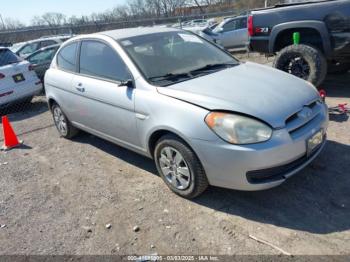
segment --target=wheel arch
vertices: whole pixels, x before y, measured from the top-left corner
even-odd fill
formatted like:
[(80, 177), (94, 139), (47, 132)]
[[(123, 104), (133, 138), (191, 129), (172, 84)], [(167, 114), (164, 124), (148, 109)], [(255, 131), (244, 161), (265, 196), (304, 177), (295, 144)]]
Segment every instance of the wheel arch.
[(147, 140), (147, 147), (149, 154), (153, 159), (154, 157), (154, 152), (156, 145), (160, 138), (166, 135), (173, 135), (182, 140), (188, 147), (192, 149), (194, 153), (198, 156), (191, 146), (188, 140), (189, 139), (186, 139), (184, 135), (174, 130), (167, 128), (158, 128), (160, 129), (153, 130), (149, 136)]
[(51, 112), (52, 107), (54, 104), (58, 104), (54, 98), (50, 97), (50, 99), (49, 97), (47, 101), (49, 109)]
[[(329, 56), (331, 53), (331, 49), (330, 36), (326, 26), (324, 22), (318, 21), (314, 21), (296, 21), (284, 23), (278, 25), (273, 28), (270, 36), (269, 47), (269, 52), (274, 53), (287, 46), (288, 44), (284, 46), (280, 44), (278, 46), (278, 40), (282, 38), (280, 37), (284, 34), (300, 30), (301, 31), (306, 30), (304, 31), (314, 32), (318, 34), (320, 38), (319, 37), (320, 43), (320, 47), (326, 56)], [(292, 36), (290, 36), (291, 42), (292, 40)], [(303, 44), (307, 44), (307, 42), (303, 42)]]

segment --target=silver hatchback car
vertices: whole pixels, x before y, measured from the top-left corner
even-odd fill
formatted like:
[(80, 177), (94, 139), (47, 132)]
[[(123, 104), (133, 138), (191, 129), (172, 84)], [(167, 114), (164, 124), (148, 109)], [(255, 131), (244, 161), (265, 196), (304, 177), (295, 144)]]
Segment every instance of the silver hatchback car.
[(62, 137), (71, 138), (80, 129), (154, 159), (159, 173), (170, 189), (182, 197), (191, 198), (198, 196), (210, 185), (241, 190), (262, 190), (277, 186), (309, 164), (321, 151), (326, 141), (328, 118), (327, 108), (314, 87), (305, 81), (275, 69), (252, 63), (242, 63), (215, 45), (189, 32), (172, 28), (136, 28), (111, 31), (76, 37), (64, 43), (58, 51), (45, 77), (46, 94), (56, 127)]

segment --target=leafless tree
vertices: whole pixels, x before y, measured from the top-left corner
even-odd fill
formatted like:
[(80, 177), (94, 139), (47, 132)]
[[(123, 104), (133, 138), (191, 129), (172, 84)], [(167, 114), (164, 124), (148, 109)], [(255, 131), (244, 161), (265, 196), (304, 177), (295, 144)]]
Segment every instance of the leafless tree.
[[(78, 17), (76, 16), (72, 16), (67, 18), (64, 14), (53, 12), (46, 13), (41, 16), (34, 16), (30, 25), (39, 26), (47, 25), (45, 26), (56, 27), (64, 24), (77, 25), (92, 23), (118, 21), (126, 21), (135, 18), (149, 18), (170, 17), (179, 14), (178, 9), (189, 7), (197, 7), (202, 14), (215, 11), (228, 11), (229, 9), (236, 10), (247, 10), (253, 8), (265, 6), (265, 0), (127, 0), (125, 4), (121, 5), (118, 5), (112, 9), (99, 13), (93, 13), (90, 15)], [(11, 21), (10, 26), (14, 27), (19, 25), (19, 21)], [(271, 5), (281, 1), (277, 0), (268, 0), (268, 4)]]
[(53, 12), (49, 12), (42, 15), (41, 18), (47, 25), (52, 26), (57, 26), (62, 25), (66, 23), (66, 17), (64, 14)]
[(6, 18), (4, 19), (5, 29), (10, 30), (21, 28), (25, 27), (26, 26), (17, 19), (11, 18)]

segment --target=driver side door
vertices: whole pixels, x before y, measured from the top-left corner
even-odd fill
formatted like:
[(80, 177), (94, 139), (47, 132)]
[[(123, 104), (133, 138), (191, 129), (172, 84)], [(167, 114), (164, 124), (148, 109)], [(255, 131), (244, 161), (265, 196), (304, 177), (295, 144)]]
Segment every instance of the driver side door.
[(237, 45), (236, 33), (237, 25), (237, 21), (239, 20), (234, 19), (229, 21), (223, 25), (221, 35), (221, 40), (222, 44), (225, 48), (229, 48), (234, 47)]
[(135, 100), (135, 89), (130, 86), (119, 85), (123, 82), (133, 78), (127, 67), (116, 51), (106, 43), (98, 40), (82, 40), (80, 49), (78, 74), (73, 77), (72, 86), (72, 92), (76, 98), (73, 104), (74, 123), (79, 127), (113, 142), (138, 149), (140, 142), (136, 128), (136, 120), (134, 108)]

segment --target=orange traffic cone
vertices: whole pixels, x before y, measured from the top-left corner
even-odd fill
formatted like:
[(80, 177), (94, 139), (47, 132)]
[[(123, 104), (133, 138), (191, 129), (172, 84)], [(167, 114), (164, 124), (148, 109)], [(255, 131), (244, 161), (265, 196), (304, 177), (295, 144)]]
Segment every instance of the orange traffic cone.
[(1, 150), (8, 150), (12, 148), (16, 147), (22, 144), (23, 142), (18, 140), (18, 139), (9, 121), (7, 116), (3, 116), (2, 118), (3, 130), (4, 140), (4, 144)]

